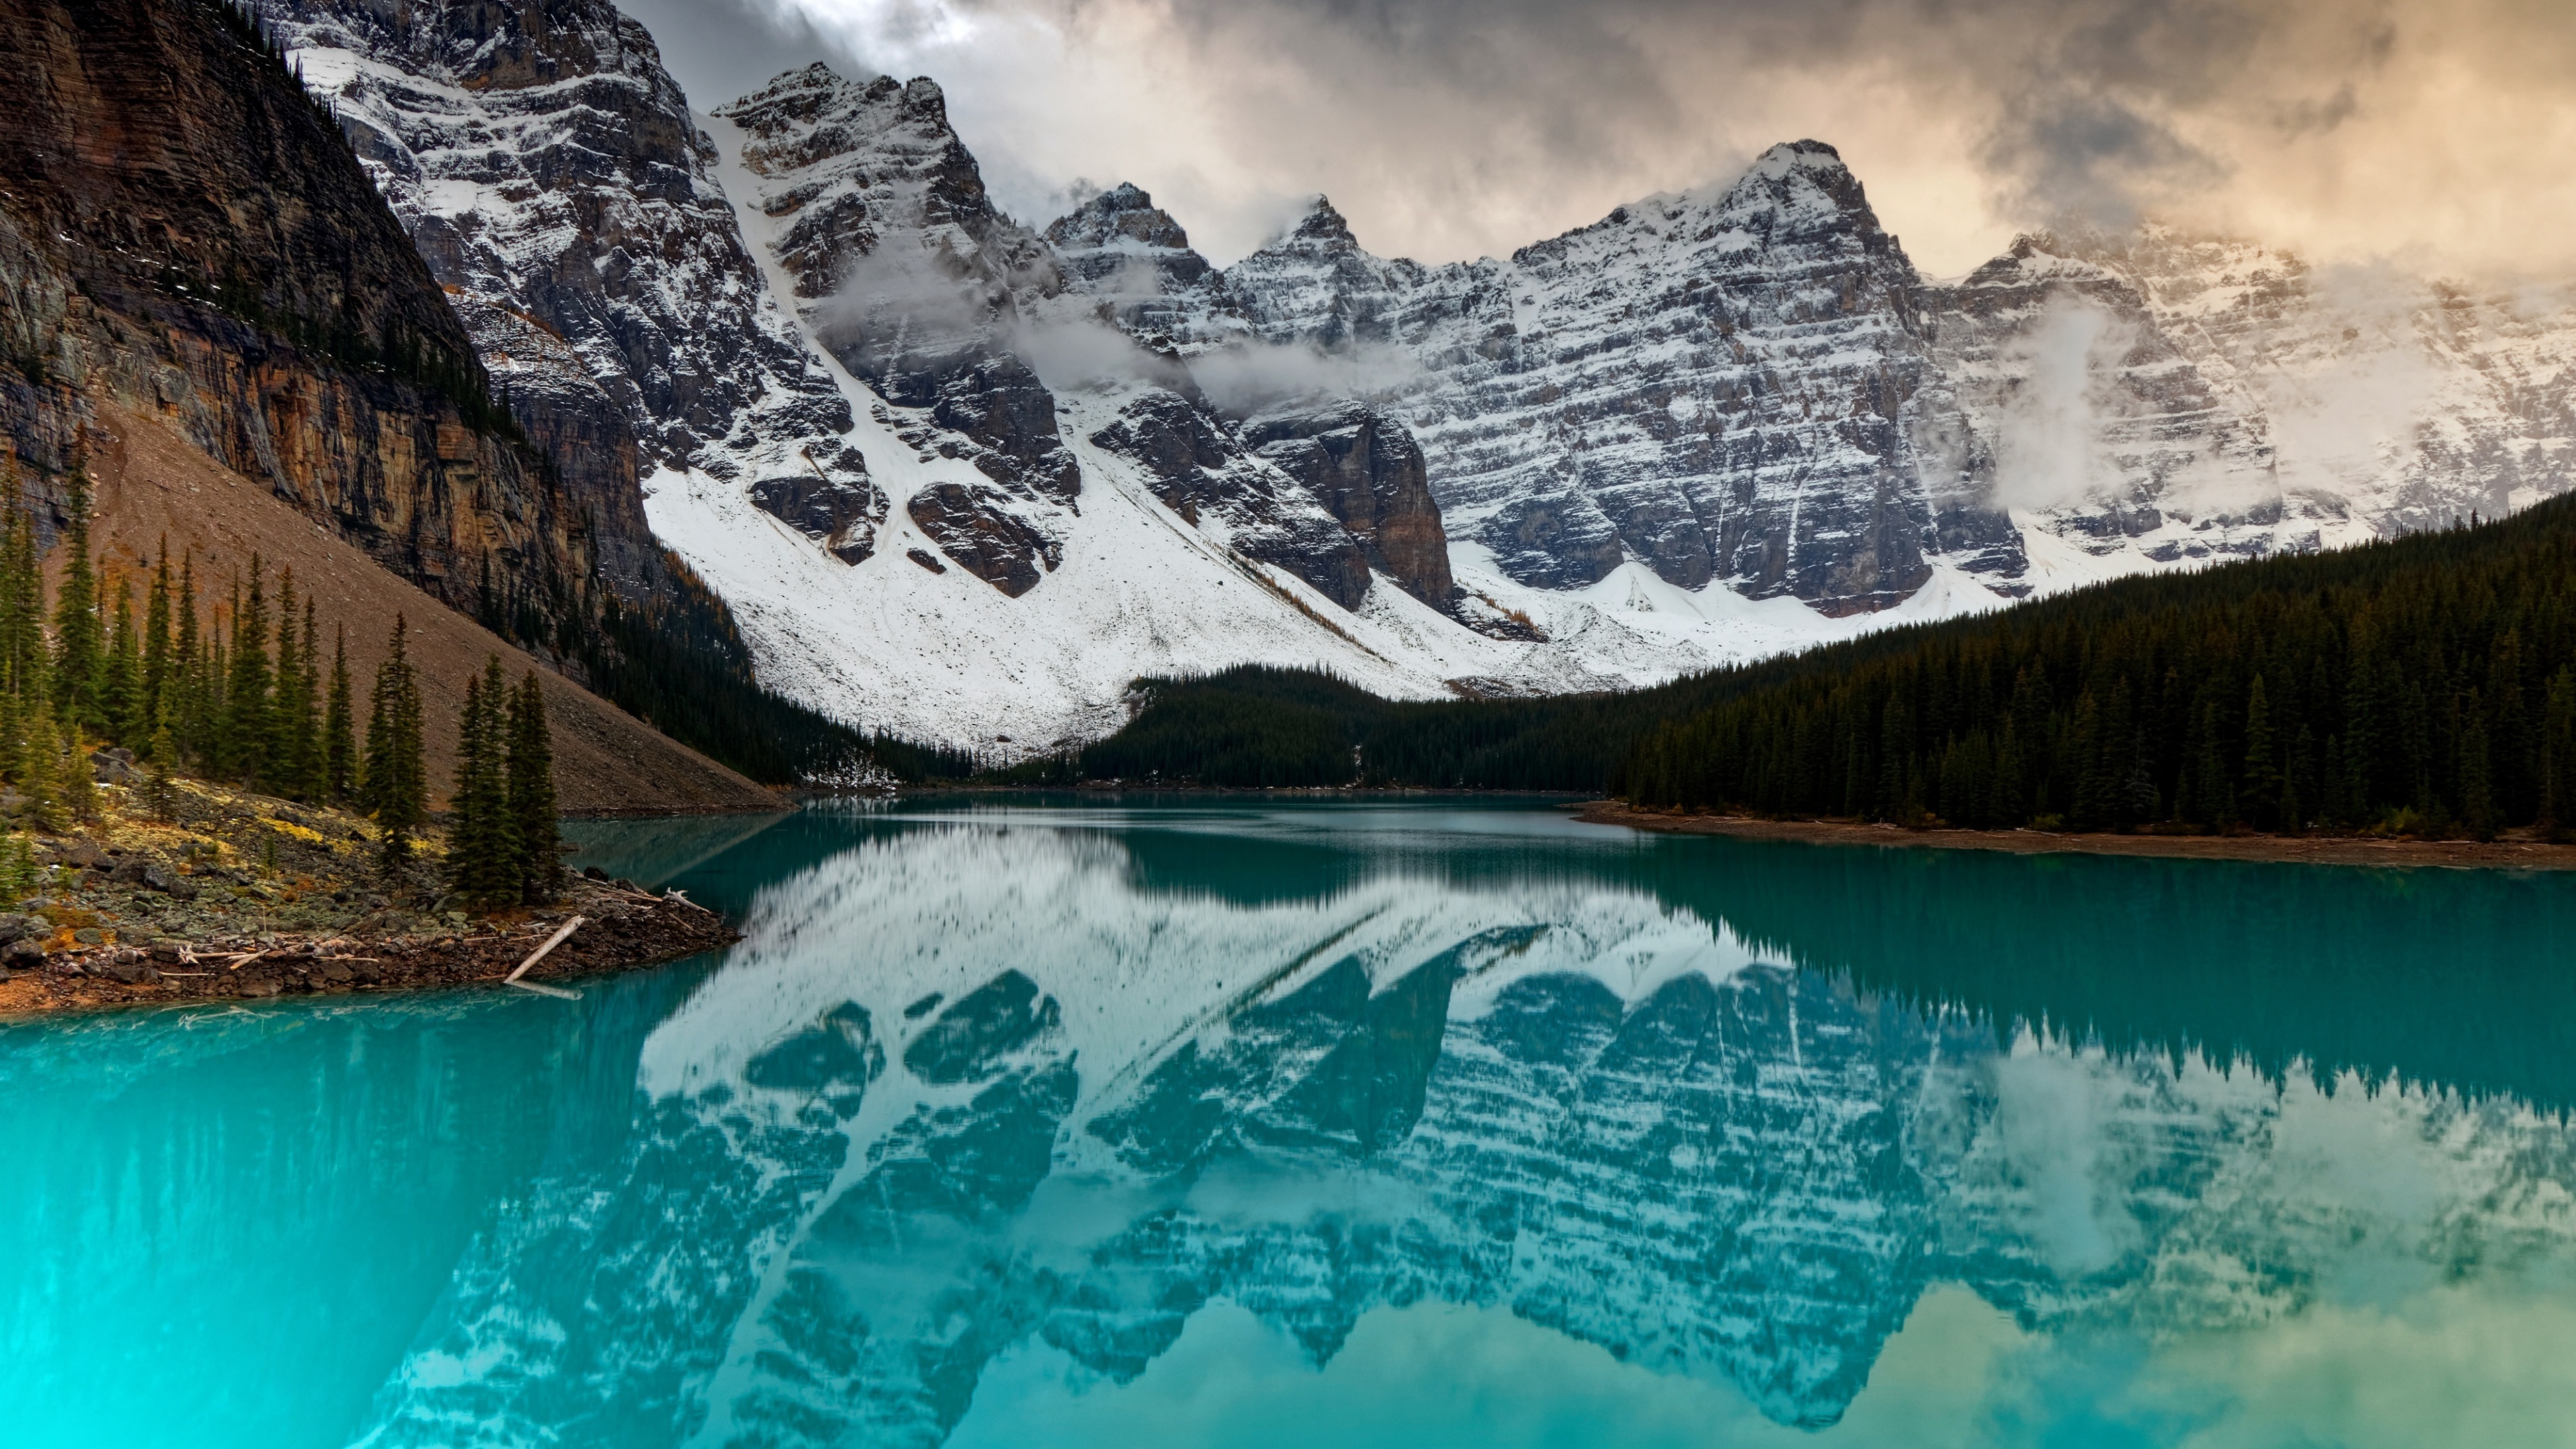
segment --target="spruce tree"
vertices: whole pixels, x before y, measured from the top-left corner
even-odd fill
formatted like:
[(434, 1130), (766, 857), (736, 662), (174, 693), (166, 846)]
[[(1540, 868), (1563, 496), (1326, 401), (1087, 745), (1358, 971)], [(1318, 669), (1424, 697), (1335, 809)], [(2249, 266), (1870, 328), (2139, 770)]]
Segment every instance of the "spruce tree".
[(320, 669), (318, 627), (315, 601), (308, 592), (305, 601), (298, 676), (294, 689), (295, 721), (293, 746), (298, 767), (294, 793), (298, 799), (321, 800), (327, 795), (325, 748), (320, 697), (323, 683)]
[(455, 785), (452, 794), (448, 868), (453, 889), (480, 906), (491, 907), (517, 901), (523, 892), (524, 862), (509, 792), (507, 686), (496, 654), (480, 675), (469, 676), (459, 723), (460, 741)]
[(560, 891), (557, 804), (548, 727), (540, 681), (531, 670), (511, 697), (509, 710), (508, 799), (522, 861), (520, 895), (529, 904), (552, 901)]
[(460, 713), (455, 778), (450, 792), (446, 866), (451, 890), (478, 902), (492, 873), (491, 807), (481, 787), (485, 741), (480, 674), (469, 674)]
[(382, 862), (389, 872), (411, 857), (413, 836), (426, 816), (425, 760), (422, 743), (422, 711), (416, 675), (407, 655), (407, 620), (399, 614), (386, 659), (379, 667), (371, 697), (371, 721), (365, 746), (364, 804), (379, 826)]
[(67, 505), (68, 519), (61, 541), (67, 550), (63, 585), (55, 608), (54, 700), (67, 732), (104, 733), (108, 726), (104, 693), (104, 640), (96, 581), (89, 552), (89, 514), (91, 499), (85, 474), (73, 472)]
[(0, 689), (29, 701), (45, 690), (43, 671), (46, 650), (42, 626), (42, 580), (34, 547), (32, 518), (17, 500), (13, 488), (7, 515), (5, 538), (0, 538)]
[(113, 742), (130, 746), (141, 743), (149, 727), (145, 706), (140, 645), (136, 630), (130, 581), (120, 574), (116, 582), (114, 617), (104, 673), (105, 712), (107, 719), (106, 737)]
[(66, 816), (81, 821), (96, 820), (100, 813), (89, 749), (76, 729), (66, 727), (61, 733), (54, 764), (57, 771), (56, 796)]
[(262, 773), (259, 768), (271, 742), (272, 675), (268, 650), (268, 610), (259, 555), (252, 555), (247, 592), (240, 595), (229, 633), (230, 657), (225, 685), (225, 741), (218, 755), (220, 771), (232, 778), (249, 779)]
[(29, 798), (27, 817), (47, 831), (61, 830), (65, 822), (60, 795), (60, 735), (49, 702), (22, 701), (24, 739), (20, 783), (21, 792)]
[(147, 595), (141, 647), (142, 718), (146, 732), (155, 735), (166, 718), (165, 689), (170, 673), (173, 641), (171, 629), (171, 576), (168, 567), (166, 535)]
[(2265, 679), (2259, 672), (2252, 679), (2248, 693), (2245, 730), (2246, 748), (2242, 789), (2237, 803), (2246, 820), (2258, 829), (2270, 830), (2278, 827), (2283, 783), (2278, 747)]
[(230, 745), (230, 724), (225, 700), (228, 674), (225, 619), (220, 615), (209, 620), (205, 632), (204, 654), (199, 686), (199, 710), (204, 741), (199, 754), (209, 774), (219, 774), (235, 752)]
[(296, 690), (301, 681), (302, 667), (298, 646), (296, 606), (297, 596), (291, 568), (281, 570), (279, 577), (277, 644), (273, 696), (258, 768), (262, 790), (287, 798), (297, 795), (303, 764), (298, 756)]
[(345, 803), (355, 798), (359, 758), (354, 732), (353, 706), (346, 657), (344, 625), (335, 625), (335, 652), (329, 688), (323, 743), (323, 796), (332, 803)]
[(183, 556), (177, 594), (174, 599), (174, 637), (171, 662), (163, 687), (164, 713), (169, 720), (177, 751), (203, 762), (206, 744), (203, 728), (204, 670), (203, 649), (193, 573), (193, 550)]

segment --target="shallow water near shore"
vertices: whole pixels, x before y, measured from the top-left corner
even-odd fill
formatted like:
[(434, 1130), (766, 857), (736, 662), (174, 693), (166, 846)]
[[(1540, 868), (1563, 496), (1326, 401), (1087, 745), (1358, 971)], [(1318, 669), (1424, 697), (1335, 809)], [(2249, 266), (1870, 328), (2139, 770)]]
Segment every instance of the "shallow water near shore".
[(1645, 834), (1578, 823), (1550, 803), (958, 798), (748, 818), (578, 824), (584, 859), (734, 914), (747, 937), (722, 955), (580, 983), (574, 1000), (495, 990), (117, 1012), (0, 1028), (0, 1445), (2362, 1445), (2576, 1444), (2576, 1052), (2576, 877), (1879, 849)]

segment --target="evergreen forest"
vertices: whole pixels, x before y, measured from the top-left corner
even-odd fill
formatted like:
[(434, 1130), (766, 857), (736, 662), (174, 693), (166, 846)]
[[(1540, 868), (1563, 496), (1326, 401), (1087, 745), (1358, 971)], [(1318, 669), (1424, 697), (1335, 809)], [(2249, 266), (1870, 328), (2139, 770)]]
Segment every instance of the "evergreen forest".
[(2507, 518), (2340, 550), (2121, 580), (1979, 616), (1905, 628), (1642, 691), (1562, 699), (1391, 703), (1316, 673), (1247, 668), (1196, 680), (1139, 681), (1147, 702), (1124, 730), (1087, 748), (990, 777), (1029, 784), (1111, 780), (1236, 787), (1367, 786), (1613, 792), (1641, 806), (1984, 828), (2395, 833), (2486, 838), (2511, 827), (2576, 827), (2576, 497)]
[[(353, 809), (375, 820), (381, 863), (389, 873), (404, 867), (429, 816), (421, 692), (400, 615), (370, 688), (365, 732), (360, 732), (343, 628), (333, 625), (327, 656), (317, 601), (253, 555), (247, 574), (202, 590), (193, 555), (171, 561), (166, 546), (145, 579), (139, 606), (132, 577), (105, 579), (89, 545), (87, 484), (75, 472), (60, 543), (65, 552), (60, 590), (50, 606), (34, 518), (12, 499), (0, 521), (0, 775), (19, 797), (12, 811), (43, 830), (98, 818), (97, 772), (141, 766), (146, 799), (166, 801), (172, 775), (184, 773), (295, 801)], [(513, 685), (495, 655), (468, 683), (446, 868), (456, 893), (482, 907), (549, 900), (558, 892), (557, 801), (543, 696), (533, 670)], [(14, 829), (0, 868), (12, 881), (28, 874), (29, 845)]]

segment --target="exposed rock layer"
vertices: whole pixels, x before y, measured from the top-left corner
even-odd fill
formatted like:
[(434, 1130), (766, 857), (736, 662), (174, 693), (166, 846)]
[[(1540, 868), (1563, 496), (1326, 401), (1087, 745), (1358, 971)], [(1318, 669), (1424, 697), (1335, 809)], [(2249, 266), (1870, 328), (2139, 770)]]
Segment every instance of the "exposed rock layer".
[(601, 526), (483, 406), (484, 375), (467, 334), (330, 122), (275, 59), (208, 5), (146, 0), (70, 5), (53, 0), (7, 0), (0, 17), (13, 42), (0, 57), (0, 82), (12, 95), (0, 160), (0, 321), (18, 369), (2, 386), (15, 451), (44, 474), (64, 468), (101, 396), (168, 419), (221, 464), (251, 478), (455, 606), (474, 601), (486, 560), (530, 592), (564, 594), (589, 575)]

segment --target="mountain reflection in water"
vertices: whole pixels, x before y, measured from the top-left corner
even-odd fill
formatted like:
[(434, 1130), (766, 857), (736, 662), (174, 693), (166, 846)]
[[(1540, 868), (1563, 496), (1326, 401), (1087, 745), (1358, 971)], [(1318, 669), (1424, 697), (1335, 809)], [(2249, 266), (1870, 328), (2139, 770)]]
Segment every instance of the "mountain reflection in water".
[[(2562, 1442), (2576, 1377), (2517, 1348), (2568, 1333), (2576, 1002), (2563, 951), (2576, 891), (2556, 878), (1645, 839), (1533, 810), (1212, 802), (1149, 809), (934, 807), (806, 812), (769, 827), (589, 827), (595, 858), (741, 911), (748, 938), (721, 963), (588, 984), (580, 1003), (460, 997), (59, 1022), (0, 1034), (0, 1088), (30, 1180), (0, 1188), (0, 1227), (85, 1246), (83, 1307), (164, 1294), (170, 1255), (242, 1253), (243, 1219), (194, 1196), (333, 1223), (334, 1181), (385, 1177), (400, 1134), (455, 1144), (400, 1210), (428, 1218), (364, 1289), (239, 1268), (227, 1293), (352, 1298), (308, 1329), (337, 1335), (390, 1298), (409, 1342), (349, 1358), (342, 1437), (380, 1445), (1141, 1443), (1149, 1425), (1215, 1442), (1664, 1442), (1709, 1442), (1858, 1432), (1874, 1403), (1944, 1403), (1962, 1442), (2424, 1442), (2482, 1415), (2486, 1443)], [(75, 1297), (21, 1265), (4, 1352), (65, 1357)], [(261, 1098), (257, 1130), (314, 1143), (227, 1163), (256, 1109), (211, 1089), (255, 1073), (333, 1085)], [(44, 1382), (75, 1395), (89, 1373), (167, 1379), (97, 1344)], [(93, 1204), (101, 1184), (174, 1173), (163, 1207)], [(86, 1092), (115, 1130), (26, 1126)], [(144, 1224), (150, 1264), (119, 1264), (114, 1214)], [(1933, 1414), (1865, 1442), (1944, 1442)]]

